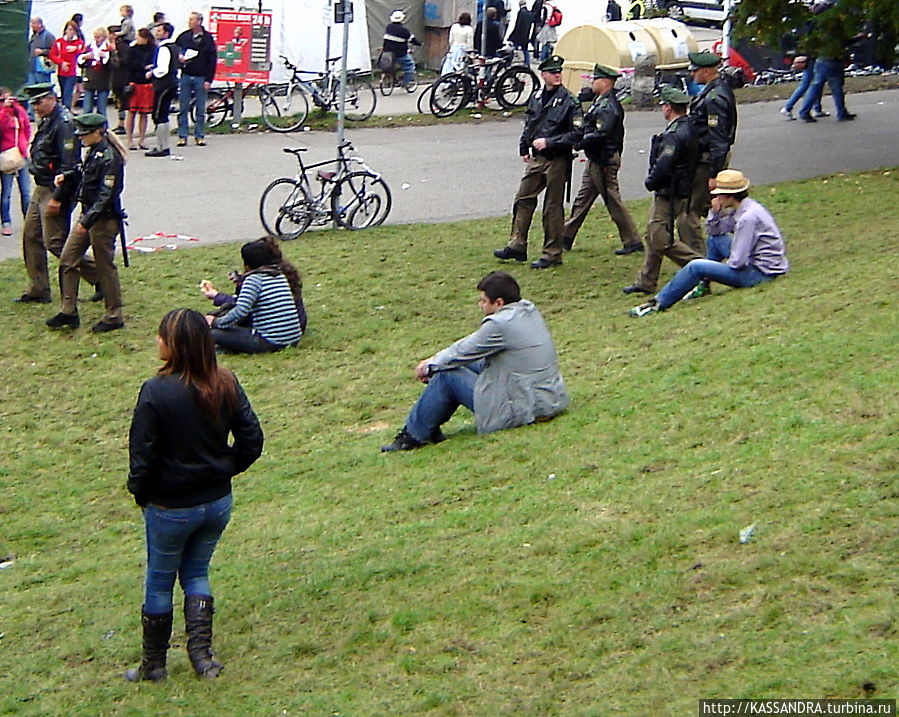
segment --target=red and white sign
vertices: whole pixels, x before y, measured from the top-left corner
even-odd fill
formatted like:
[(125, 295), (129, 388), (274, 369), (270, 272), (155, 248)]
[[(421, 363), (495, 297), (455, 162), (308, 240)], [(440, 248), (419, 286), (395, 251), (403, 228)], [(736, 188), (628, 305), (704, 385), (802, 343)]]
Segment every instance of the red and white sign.
[(226, 10), (212, 10), (209, 14), (208, 30), (215, 36), (218, 59), (216, 67), (215, 79), (228, 82), (253, 83), (268, 83), (271, 66), (271, 39), (272, 13), (241, 12)]

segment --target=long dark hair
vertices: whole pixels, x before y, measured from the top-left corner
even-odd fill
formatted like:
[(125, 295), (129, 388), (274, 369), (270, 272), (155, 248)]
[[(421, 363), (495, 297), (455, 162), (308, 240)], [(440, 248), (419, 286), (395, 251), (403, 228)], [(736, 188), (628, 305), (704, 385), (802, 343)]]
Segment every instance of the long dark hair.
[(210, 417), (218, 419), (223, 409), (232, 410), (237, 402), (236, 380), (232, 372), (217, 366), (214, 340), (209, 327), (203, 315), (192, 309), (183, 308), (170, 311), (163, 317), (157, 333), (169, 350), (169, 357), (158, 371), (159, 375), (177, 375), (191, 389), (200, 408)]
[(259, 239), (267, 245), (275, 263), (287, 280), (290, 287), (291, 291), (295, 298), (302, 298), (302, 282), (301, 275), (293, 264), (283, 256), (278, 240), (270, 235)]

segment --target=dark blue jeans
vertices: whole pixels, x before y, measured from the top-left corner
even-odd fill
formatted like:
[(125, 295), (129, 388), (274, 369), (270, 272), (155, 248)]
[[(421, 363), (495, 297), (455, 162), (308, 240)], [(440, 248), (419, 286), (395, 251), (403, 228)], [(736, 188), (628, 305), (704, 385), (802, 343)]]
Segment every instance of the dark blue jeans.
[(217, 347), (229, 352), (254, 354), (278, 351), (286, 347), (270, 342), (249, 327), (235, 326), (224, 329), (213, 329), (212, 334)]
[(174, 582), (177, 576), (185, 595), (212, 595), (208, 575), (209, 564), (218, 541), (229, 521), (232, 507), (232, 497), (230, 493), (220, 499), (188, 508), (163, 508), (150, 503), (143, 510), (146, 530), (147, 558), (144, 611), (151, 614), (163, 614), (172, 610)]
[(848, 113), (845, 106), (843, 85), (844, 81), (844, 74), (842, 64), (833, 60), (818, 58), (815, 63), (812, 82), (799, 113), (802, 118), (808, 116), (816, 102), (820, 104), (824, 83), (829, 84), (838, 119), (846, 117)]
[(481, 361), (463, 367), (435, 372), (406, 419), (405, 431), (418, 441), (423, 442), (431, 440), (434, 433), (442, 424), (449, 420), (457, 408), (461, 405), (474, 412), (473, 394), (478, 375), (483, 369), (483, 362)]

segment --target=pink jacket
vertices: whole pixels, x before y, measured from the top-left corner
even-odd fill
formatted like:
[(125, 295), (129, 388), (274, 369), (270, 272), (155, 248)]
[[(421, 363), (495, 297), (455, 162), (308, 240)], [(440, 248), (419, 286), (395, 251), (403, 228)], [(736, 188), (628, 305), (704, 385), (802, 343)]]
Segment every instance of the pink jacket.
[(14, 101), (11, 107), (0, 106), (0, 152), (14, 147), (16, 134), (15, 121), (16, 117), (19, 123), (18, 140), (18, 146), (23, 156), (27, 158), (31, 131), (31, 126), (26, 111), (18, 102)]

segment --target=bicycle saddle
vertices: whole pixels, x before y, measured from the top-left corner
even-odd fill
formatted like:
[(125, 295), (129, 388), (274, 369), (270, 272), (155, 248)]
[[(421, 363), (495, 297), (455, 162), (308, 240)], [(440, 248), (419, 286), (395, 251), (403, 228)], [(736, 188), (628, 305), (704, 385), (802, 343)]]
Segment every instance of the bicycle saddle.
[(326, 171), (318, 170), (316, 174), (317, 178), (325, 182), (332, 181), (337, 175), (337, 171)]
[(298, 155), (299, 153), (307, 151), (307, 148), (293, 148), (285, 147), (282, 152)]

